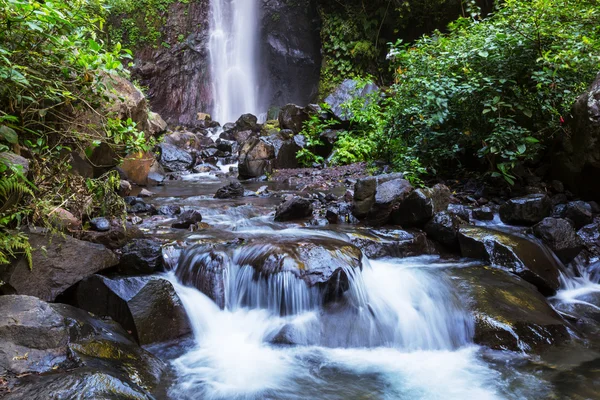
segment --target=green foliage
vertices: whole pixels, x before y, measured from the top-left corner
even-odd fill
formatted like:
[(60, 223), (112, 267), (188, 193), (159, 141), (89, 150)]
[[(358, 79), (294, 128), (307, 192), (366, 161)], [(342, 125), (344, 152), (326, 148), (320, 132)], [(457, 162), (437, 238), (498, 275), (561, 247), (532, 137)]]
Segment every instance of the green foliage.
[(420, 159), (432, 172), (439, 172), (448, 167), (457, 167), (470, 158), (483, 160), (493, 174), (513, 184), (515, 177), (511, 170), (519, 163), (537, 159), (545, 144), (565, 133), (562, 125), (577, 95), (583, 91), (598, 71), (600, 48), (600, 12), (594, 0), (506, 0), (493, 16), (481, 21), (462, 18), (451, 24), (449, 34), (436, 33), (408, 45), (397, 41), (391, 51), (396, 72), (396, 82), (392, 89), (392, 98), (386, 111), (388, 125), (386, 142), (389, 149), (401, 149), (413, 159)]
[(119, 146), (124, 148), (127, 154), (142, 152), (146, 152), (152, 149), (156, 143), (153, 137), (147, 140), (143, 131), (139, 131), (136, 127), (136, 123), (130, 118), (124, 121), (117, 118), (108, 118), (106, 126), (106, 133), (108, 138), (111, 138), (115, 145)]
[(122, 197), (117, 194), (120, 186), (121, 179), (117, 171), (113, 170), (96, 179), (86, 179), (86, 187), (93, 200), (93, 204), (97, 205), (98, 210), (86, 210), (90, 216), (97, 215), (103, 216), (106, 215), (111, 215), (124, 218), (126, 215), (126, 206)]

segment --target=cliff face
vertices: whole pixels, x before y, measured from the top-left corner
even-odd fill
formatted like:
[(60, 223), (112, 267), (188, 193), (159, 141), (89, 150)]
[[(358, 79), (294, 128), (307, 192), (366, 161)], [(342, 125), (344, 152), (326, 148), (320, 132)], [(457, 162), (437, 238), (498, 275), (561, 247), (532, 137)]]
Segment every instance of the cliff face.
[(263, 81), (261, 97), (264, 107), (279, 106), (289, 103), (305, 105), (314, 100), (317, 94), (321, 63), (321, 49), (319, 29), (320, 23), (314, 0), (262, 0), (261, 37), (261, 55), (263, 60), (261, 81)]

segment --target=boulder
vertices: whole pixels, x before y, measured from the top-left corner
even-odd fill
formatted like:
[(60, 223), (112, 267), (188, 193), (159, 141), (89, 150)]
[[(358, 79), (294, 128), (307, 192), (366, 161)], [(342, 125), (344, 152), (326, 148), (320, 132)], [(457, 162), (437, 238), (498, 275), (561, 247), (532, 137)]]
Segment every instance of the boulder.
[(389, 257), (398, 258), (419, 256), (427, 254), (438, 254), (436, 247), (429, 241), (424, 233), (419, 231), (407, 231), (394, 229), (396, 230), (373, 230), (357, 232), (347, 232), (350, 238), (350, 242), (361, 250), (365, 256), (371, 259), (375, 259)]
[(397, 208), (393, 212), (391, 217), (393, 222), (404, 227), (421, 226), (431, 219), (436, 213), (446, 210), (449, 204), (451, 191), (444, 185), (438, 184), (431, 188), (417, 189), (411, 192), (404, 200), (400, 202)]
[(235, 123), (235, 130), (240, 131), (251, 131), (256, 132), (260, 130), (260, 125), (258, 124), (258, 120), (256, 116), (248, 113), (249, 114), (243, 114)]
[(109, 220), (103, 217), (97, 217), (90, 220), (90, 224), (93, 230), (100, 232), (105, 232), (109, 231), (111, 226)]
[(326, 210), (325, 216), (327, 220), (330, 224), (353, 224), (359, 222), (352, 214), (352, 209), (351, 204), (343, 202), (330, 205)]
[(161, 116), (157, 113), (153, 112), (148, 112), (148, 122), (149, 128), (147, 132), (149, 134), (152, 136), (157, 136), (166, 131), (167, 129), (167, 124)]
[(183, 171), (191, 169), (194, 163), (194, 160), (191, 154), (180, 148), (168, 143), (160, 143), (158, 146), (160, 150), (160, 156), (159, 163), (167, 170), (173, 172)]
[(320, 133), (319, 137), (321, 144), (317, 145), (314, 153), (326, 159), (330, 156), (334, 149), (335, 144), (337, 141), (339, 136), (342, 131), (329, 129), (325, 129), (324, 131)]
[[(7, 376), (12, 387), (10, 398), (17, 399), (44, 398), (75, 398), (74, 388), (86, 386), (85, 374), (78, 378), (78, 374), (85, 371), (117, 377), (116, 382), (125, 382), (125, 386), (113, 388), (116, 393), (122, 390), (131, 393), (147, 394), (146, 390), (151, 390), (156, 387), (165, 368), (163, 363), (134, 343), (126, 332), (121, 329), (118, 325), (93, 318), (86, 312), (64, 304), (49, 304), (34, 297), (9, 295), (0, 297), (0, 313), (3, 317), (0, 323), (0, 376)], [(95, 389), (99, 395), (108, 383), (104, 383)], [(49, 397), (36, 397), (38, 393), (46, 393)], [(71, 386), (60, 386), (68, 382)], [(53, 372), (46, 375), (36, 374)], [(85, 393), (90, 396), (93, 391)]]
[(201, 222), (202, 220), (202, 216), (200, 212), (196, 210), (186, 210), (180, 214), (178, 221), (170, 225), (174, 228), (179, 229), (189, 229), (191, 226)]
[(587, 225), (576, 232), (578, 236), (582, 241), (585, 247), (592, 255), (596, 256), (600, 256), (600, 223), (594, 221), (594, 223)]
[(135, 239), (121, 249), (121, 258), (117, 269), (120, 274), (154, 274), (163, 270), (162, 263), (162, 243), (153, 239)]
[(552, 212), (552, 204), (550, 199), (547, 195), (541, 194), (533, 194), (527, 196), (511, 199), (500, 207), (500, 217), (503, 222), (507, 224), (520, 225), (532, 225), (537, 223), (549, 216)]
[(110, 317), (134, 336), (140, 345), (145, 345), (173, 340), (191, 333), (190, 325), (184, 308), (172, 285), (169, 281), (155, 276), (143, 277), (109, 278), (98, 275), (94, 275), (79, 283), (75, 289), (75, 304), (79, 307), (98, 316)]
[(12, 167), (20, 169), (23, 174), (26, 175), (29, 173), (29, 160), (21, 156), (9, 151), (0, 152), (0, 162)]
[(49, 223), (55, 228), (61, 231), (72, 231), (76, 230), (81, 229), (82, 225), (81, 221), (77, 218), (70, 212), (64, 209), (59, 207), (54, 209), (49, 213), (48, 218)]
[(255, 137), (256, 138), (251, 138), (241, 147), (239, 155), (239, 176), (243, 179), (256, 178), (272, 172), (272, 163), (275, 156), (275, 151), (273, 145), (265, 141)]
[(32, 265), (31, 270), (26, 259), (21, 258), (11, 264), (0, 266), (0, 280), (4, 281), (6, 285), (0, 286), (0, 291), (5, 293), (34, 296), (46, 301), (54, 301), (58, 295), (82, 279), (95, 273), (114, 266), (118, 263), (118, 259), (114, 253), (102, 245), (79, 240), (69, 236), (46, 234), (39, 229), (28, 234), (29, 241), (33, 249), (32, 254)]
[(559, 180), (573, 193), (583, 197), (596, 200), (600, 199), (600, 188), (597, 183), (600, 179), (600, 73), (586, 92), (579, 96), (572, 108), (571, 112), (572, 118), (568, 120), (569, 134), (561, 136), (562, 142), (557, 151), (552, 157), (552, 173)]
[(532, 228), (536, 237), (540, 238), (559, 258), (562, 262), (566, 264), (572, 261), (584, 249), (583, 241), (576, 233), (572, 224), (569, 220), (557, 218), (546, 218)]
[(360, 220), (364, 220), (375, 225), (381, 225), (386, 223), (395, 208), (401, 202), (412, 192), (413, 188), (407, 180), (404, 180), (402, 174), (389, 174), (359, 179), (355, 185), (352, 213)]
[(348, 79), (343, 82), (325, 99), (325, 103), (328, 104), (336, 118), (337, 118), (341, 121), (349, 121), (352, 116), (344, 106), (356, 98), (362, 98), (366, 106), (370, 101), (369, 96), (379, 90), (378, 86), (373, 83), (364, 84), (355, 80)]
[(218, 199), (228, 199), (239, 198), (244, 197), (244, 188), (238, 181), (234, 181), (218, 189), (214, 197)]
[(300, 133), (303, 129), (305, 122), (309, 120), (309, 115), (304, 108), (298, 106), (293, 104), (287, 104), (281, 108), (278, 118), (280, 129), (287, 129), (291, 130), (295, 134)]
[(435, 213), (435, 216), (425, 225), (424, 230), (430, 238), (449, 248), (458, 248), (458, 232), (461, 225), (468, 223), (456, 214), (446, 211)]
[(275, 221), (283, 222), (287, 221), (300, 219), (310, 217), (313, 211), (313, 205), (309, 200), (302, 198), (298, 196), (295, 196), (278, 206), (275, 215)]
[(507, 270), (536, 286), (543, 295), (553, 295), (560, 286), (559, 277), (562, 266), (552, 253), (542, 245), (530, 239), (513, 233), (509, 233), (482, 227), (464, 225), (460, 227), (458, 236), (461, 252), (464, 257), (479, 259), (496, 267)]
[(181, 213), (181, 209), (179, 206), (170, 204), (171, 205), (167, 205), (159, 206), (157, 210), (158, 215), (170, 216), (174, 216), (179, 214)]
[(496, 268), (477, 266), (465, 268), (454, 268), (449, 271), (457, 288), (465, 296), (466, 304), (473, 314), (475, 319), (475, 330), (473, 339), (475, 343), (495, 349), (532, 353), (538, 353), (551, 346), (567, 342), (570, 338), (566, 324), (547, 302), (534, 286), (515, 276)]
[(583, 201), (574, 201), (568, 203), (562, 210), (561, 215), (563, 218), (567, 218), (574, 222), (575, 229), (579, 229), (586, 225), (591, 224), (593, 220), (592, 208), (590, 204)]
[(263, 138), (274, 147), (274, 159), (271, 166), (275, 169), (288, 169), (297, 168), (300, 166), (296, 156), (301, 149), (305, 147), (305, 138), (301, 135), (293, 135), (292, 131), (288, 130), (283, 130), (275, 134)]
[(163, 142), (171, 145), (190, 153), (197, 153), (206, 148), (215, 147), (215, 143), (210, 137), (195, 133), (183, 130), (184, 131), (176, 131), (164, 136)]
[(128, 221), (124, 226), (122, 221), (118, 219), (112, 219), (110, 222), (110, 229), (104, 232), (92, 231), (81, 231), (78, 236), (81, 239), (87, 242), (102, 244), (112, 250), (120, 249), (120, 248), (133, 239), (143, 237), (144, 235), (140, 229)]

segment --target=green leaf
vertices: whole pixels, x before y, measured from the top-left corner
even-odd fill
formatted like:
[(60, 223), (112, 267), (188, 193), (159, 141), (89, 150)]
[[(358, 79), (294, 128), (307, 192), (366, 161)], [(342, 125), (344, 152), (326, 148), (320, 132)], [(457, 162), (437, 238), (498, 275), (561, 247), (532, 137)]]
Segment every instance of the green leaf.
[(525, 153), (526, 149), (526, 145), (525, 144), (521, 144), (519, 145), (518, 145), (517, 149), (520, 154), (521, 154)]
[(526, 137), (525, 140), (526, 142), (531, 143), (539, 143), (539, 140), (533, 137)]
[(3, 126), (0, 126), (0, 137), (2, 138), (9, 143), (14, 144), (18, 143), (18, 136), (16, 132), (11, 128), (5, 125), (1, 125)]
[(525, 109), (523, 111), (524, 115), (525, 115), (529, 118), (531, 118), (533, 114), (531, 110)]

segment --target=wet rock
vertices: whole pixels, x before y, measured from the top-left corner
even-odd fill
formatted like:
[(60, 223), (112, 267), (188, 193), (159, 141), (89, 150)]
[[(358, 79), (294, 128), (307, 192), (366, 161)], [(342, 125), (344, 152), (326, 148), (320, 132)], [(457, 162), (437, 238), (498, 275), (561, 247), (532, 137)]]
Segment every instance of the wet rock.
[(444, 185), (438, 184), (431, 188), (417, 189), (411, 192), (404, 200), (400, 202), (397, 208), (392, 212), (392, 221), (404, 227), (421, 226), (431, 219), (436, 213), (446, 210), (449, 204), (450, 196), (450, 190)]
[(173, 172), (183, 171), (191, 169), (193, 166), (194, 160), (191, 154), (175, 146), (168, 143), (162, 143), (158, 145), (160, 152), (160, 156), (159, 163), (167, 170)]
[(59, 398), (53, 390), (63, 394), (71, 393), (72, 387), (51, 386), (45, 389), (41, 381), (50, 382), (35, 373), (53, 372), (45, 376), (57, 378), (64, 383), (63, 376), (75, 377), (81, 371), (90, 370), (115, 376), (142, 393), (157, 386), (165, 365), (149, 353), (138, 347), (118, 325), (93, 318), (86, 312), (64, 304), (49, 304), (31, 296), (0, 296), (0, 314), (4, 317), (0, 323), (0, 375), (13, 376), (19, 374), (11, 398), (29, 399), (28, 394), (35, 393), (51, 393), (50, 398)]
[(537, 353), (551, 346), (567, 342), (570, 337), (564, 321), (560, 317), (548, 304), (543, 296), (538, 292), (534, 286), (517, 277), (496, 268), (475, 266), (450, 270), (459, 291), (465, 295), (468, 306), (475, 318), (475, 327), (474, 342), (497, 350), (524, 351), (528, 353)]
[(177, 215), (181, 213), (181, 209), (179, 206), (175, 205), (164, 205), (159, 207), (158, 207), (157, 211), (159, 215), (169, 216), (173, 216)]
[(342, 83), (325, 99), (325, 103), (329, 105), (334, 115), (341, 121), (349, 121), (352, 116), (348, 114), (349, 112), (342, 106), (356, 98), (363, 98), (366, 105), (369, 101), (368, 96), (372, 93), (376, 92), (380, 89), (375, 84), (371, 83), (364, 85), (357, 81), (349, 79)]
[(100, 232), (106, 232), (110, 230), (110, 222), (108, 219), (101, 217), (97, 217), (90, 220), (90, 224), (93, 230)]
[(332, 205), (327, 208), (325, 216), (327, 220), (330, 224), (354, 224), (359, 221), (353, 216), (351, 211), (352, 209), (350, 204), (346, 203), (338, 203)]
[[(143, 232), (141, 232), (139, 228), (135, 227), (132, 223), (128, 222), (124, 225), (122, 221), (118, 219), (112, 219), (110, 222), (110, 230), (103, 232), (91, 231), (82, 231), (78, 236), (78, 238), (87, 242), (102, 244), (112, 250), (118, 249), (124, 246), (128, 242), (133, 239), (138, 238), (143, 236)], [(133, 221), (136, 217), (132, 217)]]
[(577, 233), (578, 236), (582, 241), (586, 249), (592, 254), (596, 256), (600, 256), (600, 223), (596, 222), (582, 227)]
[(94, 275), (79, 283), (75, 290), (75, 300), (77, 306), (96, 315), (110, 317), (133, 335), (140, 345), (144, 345), (176, 339), (189, 334), (191, 330), (185, 310), (171, 283), (164, 279), (154, 276), (144, 277), (114, 278), (110, 279), (99, 275)]
[(0, 266), (0, 278), (5, 284), (0, 287), (0, 292), (14, 294), (34, 296), (47, 301), (54, 301), (58, 295), (77, 282), (86, 277), (95, 273), (114, 266), (118, 263), (118, 259), (113, 252), (102, 245), (79, 240), (69, 236), (46, 234), (41, 230), (35, 230), (27, 235), (33, 249), (32, 256), (32, 266), (30, 270), (27, 260), (21, 258), (10, 264)]
[(478, 220), (483, 221), (490, 221), (494, 219), (494, 213), (491, 208), (487, 207), (482, 207), (473, 210), (473, 217)]
[(331, 154), (337, 141), (341, 131), (337, 130), (325, 129), (319, 136), (320, 141), (322, 144), (316, 146), (315, 154), (316, 154), (324, 158), (328, 158)]
[(244, 144), (240, 150), (239, 159), (239, 166), (238, 166), (240, 178), (245, 179), (256, 178), (272, 171), (272, 162), (275, 157), (275, 150), (272, 144), (258, 138), (251, 138)]
[(306, 218), (312, 215), (313, 208), (312, 204), (309, 200), (302, 198), (298, 196), (295, 196), (290, 199), (286, 201), (277, 208), (275, 215), (275, 221), (283, 222), (288, 221)]
[(440, 243), (449, 248), (458, 248), (458, 235), (459, 227), (467, 222), (461, 218), (456, 214), (451, 213), (447, 211), (438, 212), (425, 226), (424, 229), (428, 236)]
[(505, 269), (520, 277), (526, 281), (535, 285), (543, 295), (553, 295), (559, 287), (559, 275), (562, 268), (560, 264), (548, 250), (541, 245), (529, 239), (514, 234), (481, 227), (463, 225), (459, 230), (459, 241), (462, 255), (465, 257), (479, 259), (496, 267)]
[(131, 194), (132, 187), (130, 182), (126, 180), (121, 180), (119, 186), (119, 195), (123, 197), (129, 196), (130, 192)]
[(179, 218), (177, 222), (170, 225), (174, 228), (179, 229), (189, 229), (191, 226), (201, 222), (202, 220), (202, 216), (200, 212), (196, 210), (186, 210), (180, 214)]
[(153, 197), (154, 195), (154, 193), (146, 189), (142, 189), (138, 195), (138, 196), (142, 198), (146, 198)]
[(504, 223), (518, 225), (532, 225), (551, 215), (552, 209), (552, 205), (550, 199), (545, 194), (534, 194), (523, 197), (511, 199), (500, 207), (500, 218)]
[(214, 197), (218, 199), (228, 199), (239, 198), (244, 197), (244, 188), (239, 182), (235, 181), (218, 189)]
[(303, 130), (303, 126), (305, 122), (309, 120), (309, 116), (305, 109), (296, 105), (292, 104), (287, 104), (281, 108), (278, 118), (280, 129), (287, 129), (291, 130), (294, 134), (298, 134)]
[(51, 225), (55, 228), (61, 231), (71, 231), (81, 229), (82, 224), (80, 220), (77, 218), (70, 212), (62, 208), (56, 208), (48, 215), (48, 219)]
[(257, 131), (261, 129), (257, 121), (257, 117), (251, 114), (244, 114), (236, 121), (235, 125), (235, 129), (239, 131)]
[(215, 144), (211, 138), (202, 134), (185, 131), (176, 131), (164, 136), (163, 142), (185, 151), (188, 153), (198, 153), (207, 148), (214, 148)]
[(153, 212), (154, 208), (152, 205), (146, 203), (140, 198), (133, 198), (133, 200), (130, 200), (130, 203), (127, 208), (127, 212), (130, 213), (134, 214), (143, 213), (149, 213)]
[(151, 274), (159, 272), (163, 270), (162, 265), (162, 243), (153, 239), (135, 239), (122, 248), (122, 254), (119, 265), (117, 267), (118, 272), (122, 274)]
[(220, 248), (215, 249), (213, 245), (200, 245), (182, 250), (180, 260), (180, 266), (176, 270), (176, 274), (179, 280), (185, 284), (192, 285), (214, 301), (222, 310), (225, 306), (225, 274), (229, 267), (230, 263), (230, 257), (226, 249)]
[(269, 135), (263, 139), (267, 141), (273, 146), (274, 152), (274, 159), (271, 166), (275, 169), (290, 169), (299, 167), (299, 163), (295, 155), (305, 146), (303, 135), (293, 135), (293, 132), (289, 130), (283, 130), (273, 135)]
[(437, 254), (437, 250), (433, 244), (427, 238), (424, 232), (416, 231), (391, 230), (376, 230), (372, 231), (362, 232), (357, 233), (349, 232), (350, 241), (362, 251), (364, 255), (371, 259), (375, 259), (389, 257), (397, 258), (418, 256), (428, 254)]
[(571, 222), (565, 219), (555, 218), (545, 218), (544, 220), (533, 227), (533, 233), (545, 243), (559, 258), (564, 264), (571, 262), (583, 249), (583, 240), (577, 235)]
[(570, 219), (574, 224), (576, 229), (580, 229), (580, 228), (593, 222), (592, 208), (588, 203), (581, 201), (574, 201), (568, 203), (565, 207), (561, 215), (562, 217)]
[(409, 195), (413, 188), (408, 181), (404, 180), (402, 174), (389, 174), (359, 179), (355, 186), (353, 204), (353, 214), (360, 220), (364, 219), (368, 222), (377, 225), (381, 225), (386, 223), (395, 207)]

